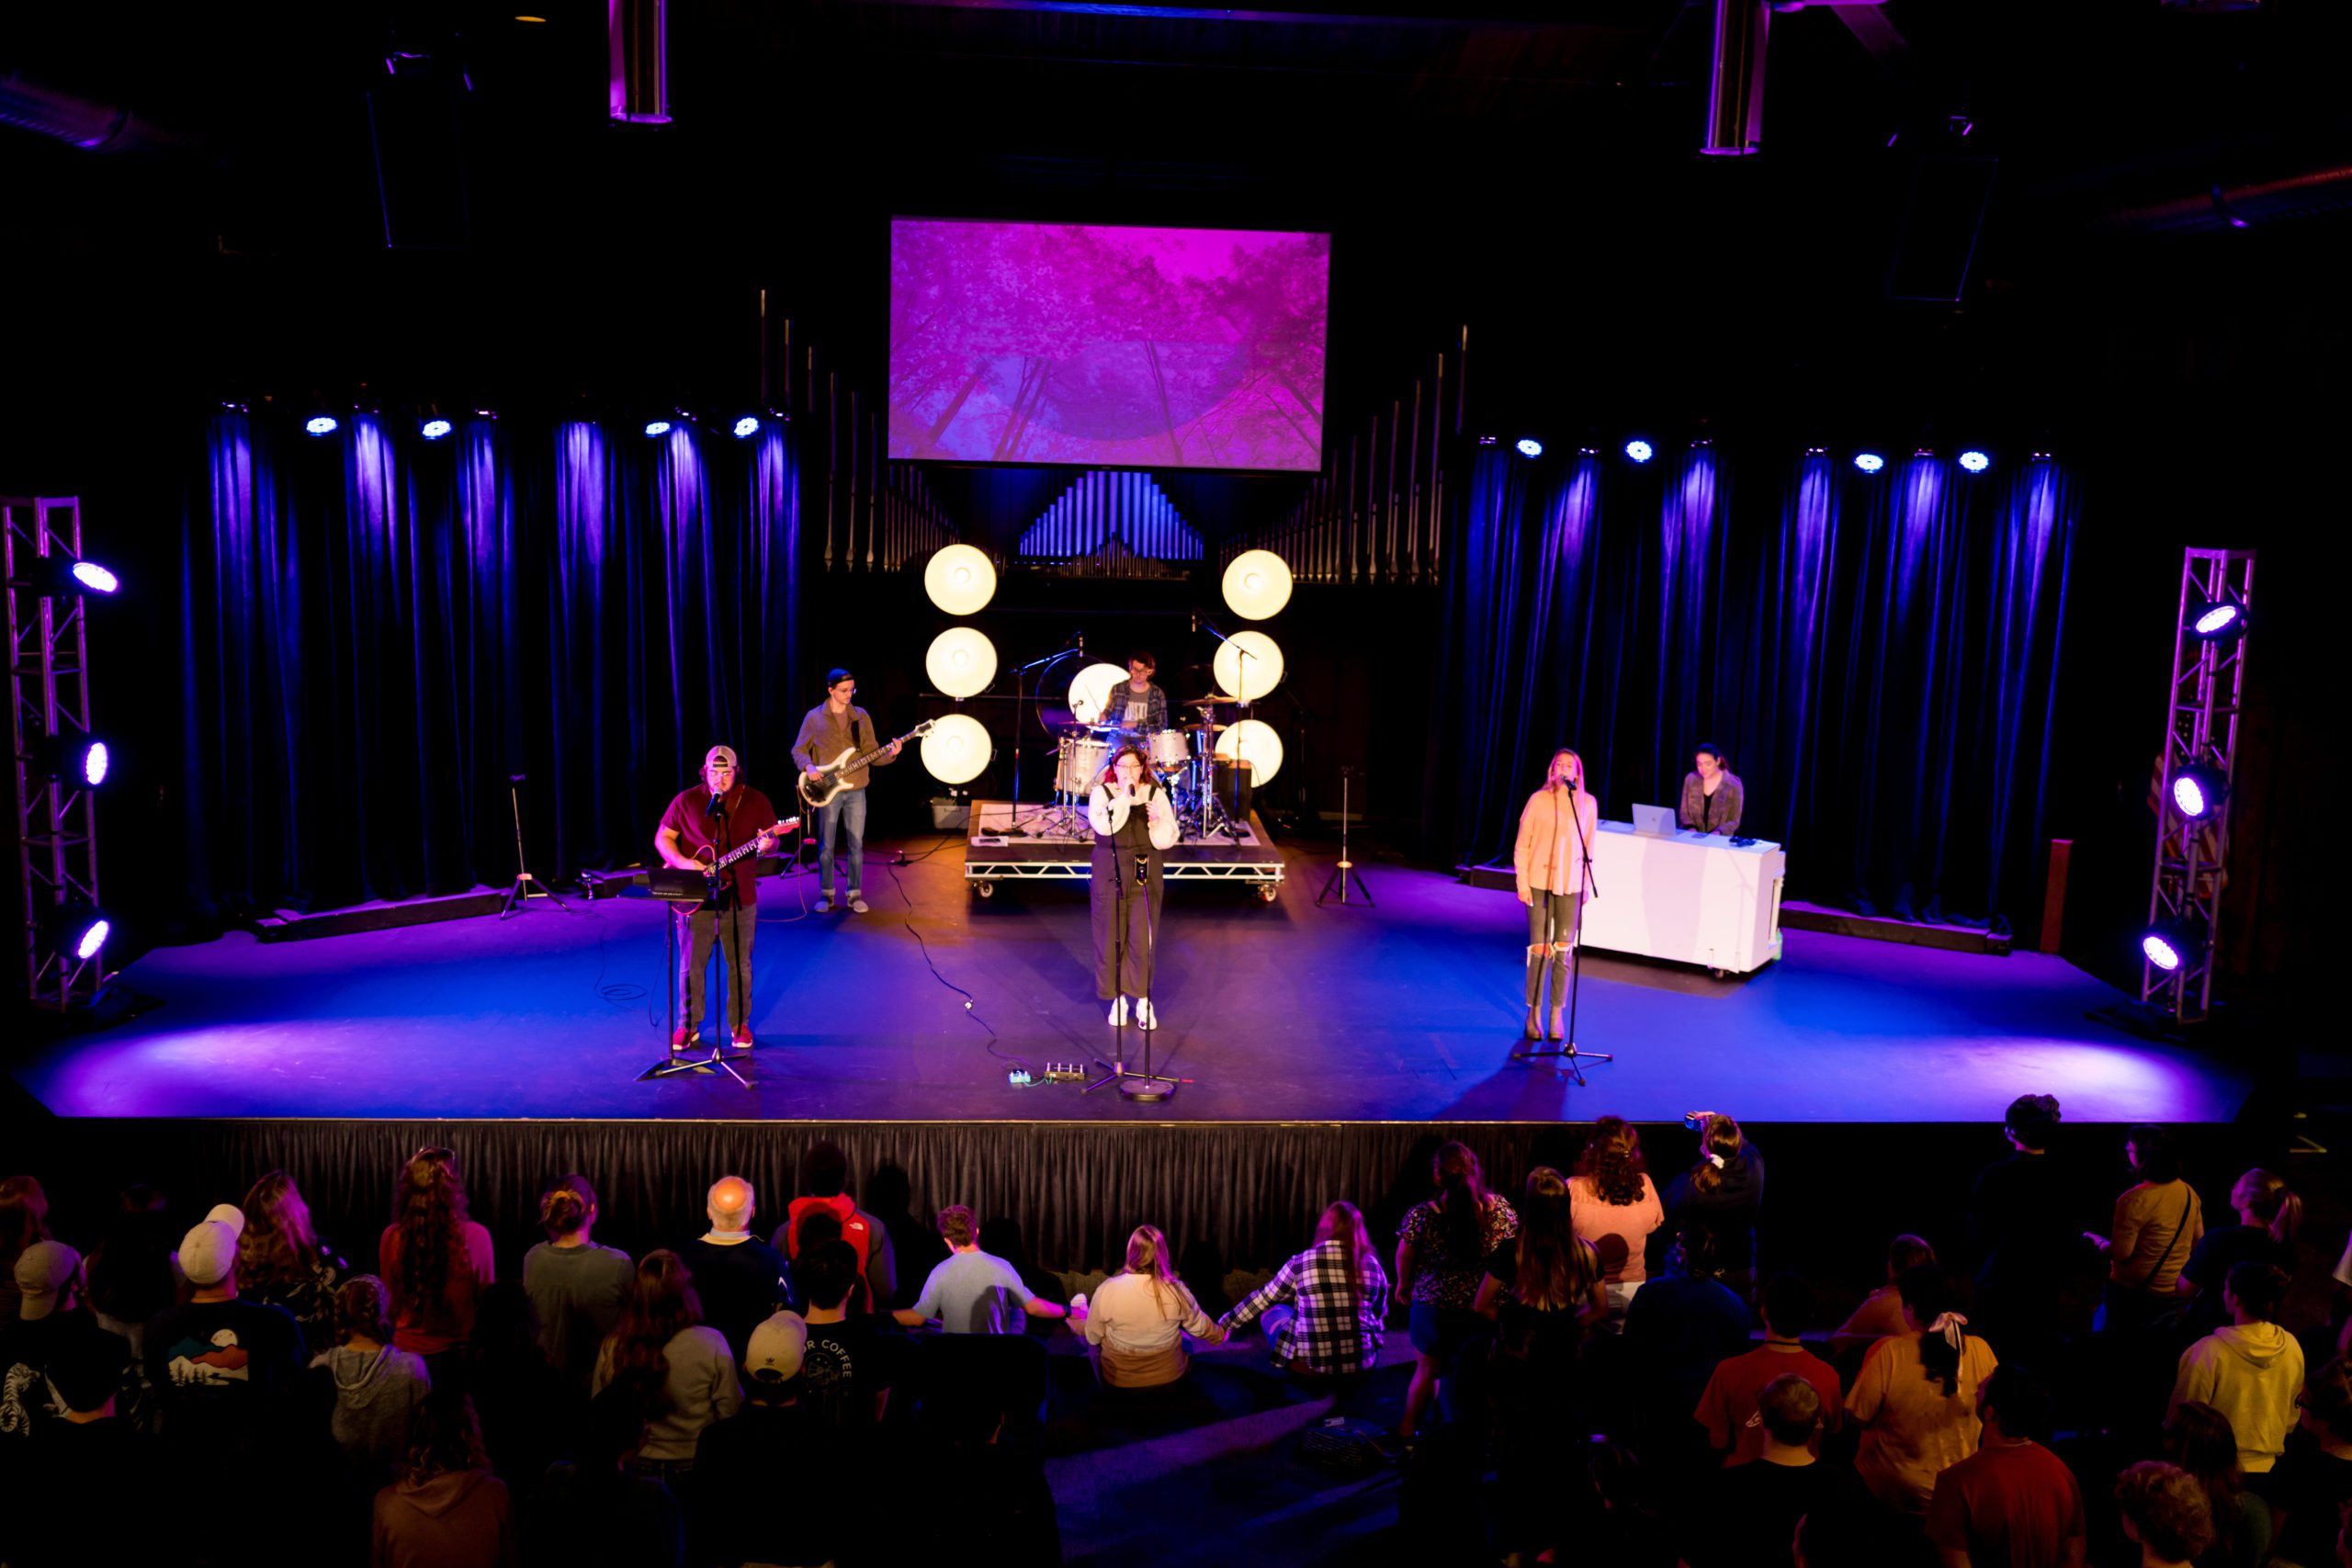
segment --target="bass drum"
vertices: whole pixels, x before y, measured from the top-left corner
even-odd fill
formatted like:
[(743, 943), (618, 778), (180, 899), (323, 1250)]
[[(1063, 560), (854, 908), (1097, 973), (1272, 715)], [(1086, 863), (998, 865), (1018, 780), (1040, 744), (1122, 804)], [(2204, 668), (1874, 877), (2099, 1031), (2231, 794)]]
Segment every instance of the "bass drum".
[(1190, 749), (1186, 731), (1181, 728), (1163, 728), (1151, 732), (1143, 738), (1150, 766), (1160, 773), (1171, 773), (1184, 768), (1190, 761)]
[(1064, 737), (1060, 743), (1056, 778), (1056, 789), (1065, 795), (1082, 797), (1087, 796), (1100, 781), (1110, 753), (1109, 742), (1083, 734)]

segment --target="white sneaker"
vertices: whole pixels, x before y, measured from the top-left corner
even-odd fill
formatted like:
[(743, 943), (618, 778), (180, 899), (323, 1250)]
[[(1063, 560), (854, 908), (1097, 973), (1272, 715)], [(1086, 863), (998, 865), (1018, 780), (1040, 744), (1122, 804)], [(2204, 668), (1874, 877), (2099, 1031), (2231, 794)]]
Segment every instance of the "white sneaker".
[(1148, 1031), (1156, 1029), (1158, 1022), (1149, 998), (1138, 998), (1136, 1009), (1138, 1027)]
[(1127, 1021), (1128, 1016), (1127, 1001), (1125, 996), (1119, 996), (1114, 1002), (1110, 1010), (1108, 1021), (1114, 1026), (1123, 1025)]

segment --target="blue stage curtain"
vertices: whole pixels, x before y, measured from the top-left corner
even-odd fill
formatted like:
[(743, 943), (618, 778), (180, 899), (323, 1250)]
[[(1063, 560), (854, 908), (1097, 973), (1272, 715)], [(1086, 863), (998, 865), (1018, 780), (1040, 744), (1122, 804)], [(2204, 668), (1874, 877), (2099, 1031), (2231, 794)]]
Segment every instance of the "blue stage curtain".
[(550, 426), (470, 418), (436, 444), (375, 416), (356, 415), (328, 439), (230, 412), (205, 429), (206, 483), (191, 491), (183, 519), (179, 643), (187, 902), (209, 915), (326, 908), (511, 883), (516, 849), (507, 778), (519, 772), (530, 869), (542, 879), (645, 857), (660, 811), (715, 742), (738, 747), (752, 782), (788, 797), (787, 747), (808, 697), (786, 636), (798, 594), (798, 501), (789, 427), (709, 444), (690, 429), (651, 442), (579, 422)]
[(2039, 898), (2052, 713), (2075, 524), (2074, 488), (2061, 465), (2046, 460), (1972, 477), (1946, 459), (1919, 455), (1868, 477), (1819, 452), (1797, 462), (1777, 501), (1734, 498), (1727, 458), (1703, 445), (1644, 470), (1581, 453), (1531, 463), (1498, 447), (1480, 451), (1450, 542), (1438, 738), (1426, 808), (1432, 839), (1471, 863), (1508, 861), (1519, 807), (1555, 746), (1577, 749), (1608, 816), (1623, 819), (1634, 803), (1674, 804), (1698, 742), (1717, 741), (1747, 788), (1743, 830), (1789, 846), (1788, 896), (1919, 920), (2006, 926)]

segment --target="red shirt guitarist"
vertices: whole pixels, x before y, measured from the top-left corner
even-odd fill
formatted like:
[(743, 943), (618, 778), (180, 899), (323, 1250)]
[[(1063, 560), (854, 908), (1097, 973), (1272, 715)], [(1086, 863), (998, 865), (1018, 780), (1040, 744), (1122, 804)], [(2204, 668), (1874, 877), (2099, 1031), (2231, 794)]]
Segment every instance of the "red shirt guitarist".
[(754, 1044), (748, 1020), (752, 985), (752, 960), (756, 924), (756, 860), (774, 852), (776, 839), (793, 824), (780, 823), (766, 795), (744, 784), (736, 754), (724, 744), (708, 750), (701, 771), (702, 782), (673, 797), (656, 833), (656, 849), (665, 864), (680, 870), (704, 869), (741, 846), (752, 845), (752, 853), (720, 870), (714, 899), (676, 914), (688, 929), (681, 946), (685, 1013), (673, 1043), (682, 1047), (698, 1043), (704, 1000), (704, 982), (714, 943), (723, 942), (729, 979), (729, 1045), (748, 1051)]

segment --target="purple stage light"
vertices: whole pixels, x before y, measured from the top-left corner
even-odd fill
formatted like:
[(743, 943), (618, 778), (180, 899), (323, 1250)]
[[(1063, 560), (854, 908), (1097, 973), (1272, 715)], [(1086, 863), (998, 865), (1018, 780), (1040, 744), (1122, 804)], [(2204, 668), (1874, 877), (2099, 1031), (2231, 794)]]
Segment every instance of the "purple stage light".
[(2210, 804), (2201, 781), (2190, 775), (2184, 774), (2174, 781), (2173, 790), (2175, 805), (2185, 817), (2200, 818), (2206, 814)]
[(80, 772), (85, 784), (94, 788), (103, 784), (110, 769), (110, 750), (107, 742), (94, 739), (86, 747), (83, 754)]
[(1532, 437), (1519, 439), (1515, 446), (1521, 455), (1531, 458), (1539, 457), (1544, 449), (1541, 442)]
[(1867, 474), (1878, 474), (1884, 467), (1884, 458), (1875, 452), (1865, 451), (1857, 454), (1853, 459), (1854, 466), (1860, 471)]
[(74, 944), (74, 956), (78, 962), (87, 962), (95, 956), (110, 935), (110, 921), (101, 917), (93, 920), (80, 931)]
[(1655, 448), (1645, 440), (1635, 438), (1625, 444), (1624, 452), (1628, 458), (1638, 464), (1646, 464), (1655, 455)]
[(1989, 468), (1990, 459), (1987, 454), (1978, 449), (1969, 449), (1962, 452), (1958, 458), (1959, 465), (1969, 473), (1981, 473)]
[(432, 441), (438, 440), (449, 434), (453, 427), (450, 422), (445, 419), (435, 418), (424, 422), (421, 428), (421, 434), (425, 440)]
[(2192, 621), (2192, 630), (2197, 637), (2210, 641), (2240, 628), (2243, 615), (2242, 608), (2234, 603), (2218, 603), (2204, 606), (2196, 613)]
[(657, 437), (668, 434), (673, 428), (672, 421), (664, 420), (654, 420), (646, 423), (643, 433), (648, 437)]
[(2174, 806), (2183, 818), (2194, 820), (2209, 817), (2219, 807), (2228, 789), (2228, 782), (2218, 770), (2205, 764), (2192, 764), (2179, 769), (2174, 775), (2171, 786)]
[(2149, 964), (2167, 973), (2177, 971), (2183, 960), (2183, 954), (2165, 935), (2152, 931), (2143, 935), (2141, 943), (2143, 953)]
[(87, 560), (77, 560), (70, 570), (70, 575), (85, 591), (108, 594), (116, 592), (119, 586), (119, 577), (109, 570), (95, 562)]
[(756, 417), (748, 415), (739, 419), (732, 427), (733, 433), (738, 438), (747, 438), (756, 434), (760, 427), (760, 422)]
[(323, 414), (312, 417), (307, 421), (304, 427), (307, 433), (314, 436), (323, 436), (334, 433), (339, 427), (339, 423), (334, 417)]

